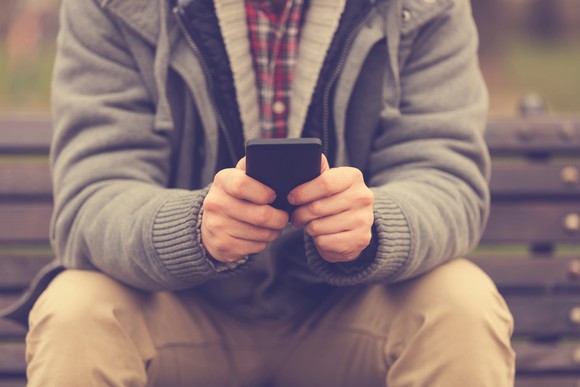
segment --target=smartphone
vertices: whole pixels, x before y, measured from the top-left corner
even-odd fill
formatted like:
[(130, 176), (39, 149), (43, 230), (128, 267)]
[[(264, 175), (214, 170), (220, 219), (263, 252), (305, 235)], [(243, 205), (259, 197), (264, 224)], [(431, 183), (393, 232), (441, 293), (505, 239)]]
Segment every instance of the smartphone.
[(246, 142), (246, 174), (271, 188), (276, 192), (276, 199), (271, 205), (276, 208), (284, 210), (291, 214), (294, 208), (287, 200), (287, 196), (292, 189), (315, 178), (320, 175), (322, 147), (320, 139), (316, 138), (285, 138), (281, 139), (252, 139)]

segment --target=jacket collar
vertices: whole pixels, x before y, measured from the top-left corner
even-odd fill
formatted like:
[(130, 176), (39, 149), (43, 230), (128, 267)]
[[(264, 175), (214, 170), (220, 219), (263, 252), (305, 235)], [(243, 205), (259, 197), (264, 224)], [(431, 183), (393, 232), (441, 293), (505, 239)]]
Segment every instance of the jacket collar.
[(113, 14), (146, 40), (150, 44), (155, 45), (159, 39), (160, 29), (160, 17), (159, 8), (160, 6), (158, 1), (140, 0), (100, 0), (100, 4), (104, 9)]
[[(296, 70), (289, 126), (289, 137), (299, 137), (324, 59), (324, 55), (332, 40), (347, 0), (310, 0), (310, 7), (307, 14), (299, 48), (299, 61)], [(249, 65), (251, 70), (251, 55), (239, 55), (241, 48), (249, 52), (249, 44), (238, 46), (232, 44), (234, 31), (239, 36), (247, 36), (229, 28), (230, 24), (221, 22), (225, 17), (232, 14), (227, 10), (235, 8), (239, 10), (242, 0), (216, 0), (216, 8), (223, 31), (229, 58), (236, 57), (233, 70), (236, 90), (246, 90), (237, 97), (244, 128), (245, 138), (256, 137), (259, 132), (259, 118), (257, 108), (257, 93), (255, 89), (255, 82), (250, 82), (254, 77), (247, 77), (254, 72), (248, 70)], [(151, 45), (157, 45), (160, 38), (160, 6), (164, 6), (159, 1), (141, 0), (100, 0), (101, 6), (132, 29)], [(195, 0), (179, 0), (180, 6), (186, 7)], [(168, 24), (167, 29), (178, 29), (174, 24)], [(249, 61), (238, 61), (239, 58), (245, 56)], [(168, 36), (174, 36), (173, 31), (169, 31)], [(248, 85), (254, 89), (248, 92)], [(235, 12), (238, 16), (244, 13)]]

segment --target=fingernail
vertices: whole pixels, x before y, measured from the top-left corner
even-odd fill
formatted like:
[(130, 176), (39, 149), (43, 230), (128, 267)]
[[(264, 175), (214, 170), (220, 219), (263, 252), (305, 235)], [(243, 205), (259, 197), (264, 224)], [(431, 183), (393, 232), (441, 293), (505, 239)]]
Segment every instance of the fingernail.
[(287, 199), (290, 204), (295, 205), (296, 205), (296, 203), (295, 199), (293, 195), (288, 195)]

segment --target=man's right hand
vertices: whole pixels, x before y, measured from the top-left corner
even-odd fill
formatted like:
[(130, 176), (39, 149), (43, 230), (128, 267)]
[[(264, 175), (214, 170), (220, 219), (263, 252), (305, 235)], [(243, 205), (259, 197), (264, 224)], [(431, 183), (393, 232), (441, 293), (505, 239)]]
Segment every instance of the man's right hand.
[(242, 158), (236, 167), (222, 170), (216, 174), (212, 185), (203, 203), (204, 211), (201, 227), (201, 234), (202, 242), (207, 252), (215, 259), (222, 262), (235, 262), (250, 254), (258, 253), (265, 249), (269, 243), (279, 237), (283, 228), (287, 225), (289, 218), (288, 214), (284, 211), (273, 208), (268, 204), (273, 202), (275, 198), (275, 191), (245, 174), (245, 158)]

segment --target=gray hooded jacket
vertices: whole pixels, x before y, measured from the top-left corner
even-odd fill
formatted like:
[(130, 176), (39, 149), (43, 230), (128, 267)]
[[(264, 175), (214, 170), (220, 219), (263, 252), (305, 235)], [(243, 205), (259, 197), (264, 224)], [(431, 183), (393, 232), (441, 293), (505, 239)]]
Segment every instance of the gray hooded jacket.
[[(373, 256), (348, 264), (331, 264), (321, 259), (311, 239), (300, 230), (288, 230), (264, 252), (235, 265), (216, 265), (206, 254), (199, 238), (204, 199), (222, 153), (228, 150), (219, 143), (224, 129), (203, 61), (166, 0), (64, 0), (53, 88), (55, 130), (51, 156), (55, 203), (51, 239), (57, 258), (46, 279), (63, 268), (98, 270), (133, 287), (149, 291), (168, 291), (192, 289), (241, 314), (262, 317), (278, 317), (294, 313), (325, 289), (374, 283), (391, 283), (416, 276), (469, 251), (478, 242), (487, 217), (489, 202), (487, 183), (490, 162), (482, 136), (487, 108), (487, 93), (477, 66), (477, 38), (468, 0), (369, 0), (369, 13), (350, 31), (349, 43), (336, 72), (331, 104), (334, 166), (350, 165), (361, 169), (375, 196)], [(311, 0), (301, 36), (296, 78), (293, 88), (289, 136), (300, 137), (327, 51), (338, 28), (347, 2), (364, 0)], [(242, 1), (214, 0), (215, 9), (231, 67), (244, 140), (256, 136), (258, 125), (256, 89), (247, 37)]]

